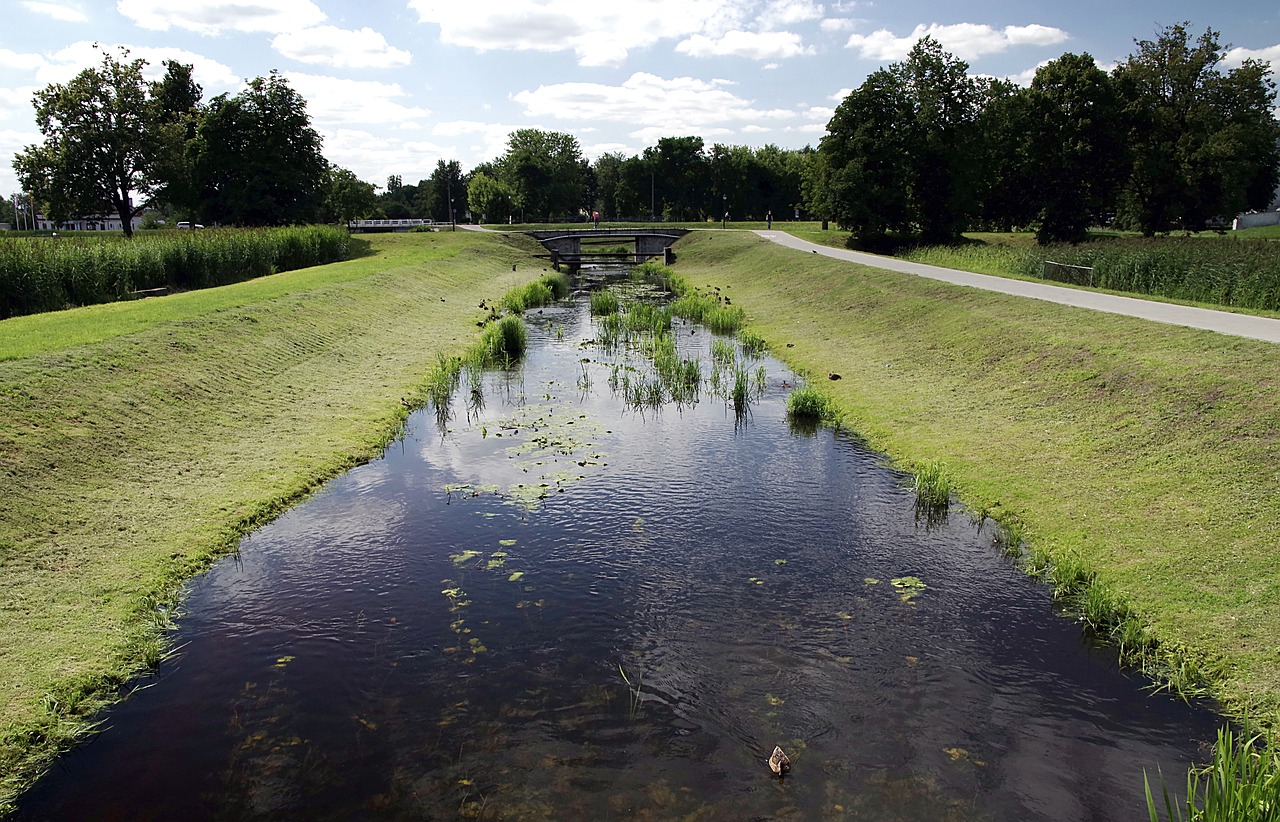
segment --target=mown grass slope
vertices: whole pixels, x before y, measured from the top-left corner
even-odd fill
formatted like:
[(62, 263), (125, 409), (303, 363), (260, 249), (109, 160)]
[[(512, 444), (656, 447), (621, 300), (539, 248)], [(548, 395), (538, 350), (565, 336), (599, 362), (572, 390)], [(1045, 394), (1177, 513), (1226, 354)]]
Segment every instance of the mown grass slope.
[(459, 353), (477, 338), (478, 304), (542, 273), (530, 241), (460, 233), (374, 236), (364, 257), (220, 288), (127, 304), (113, 304), (0, 322), (0, 738), (0, 809), (131, 675), (156, 662), (181, 582), (236, 544), (237, 538), (338, 472), (375, 456), (419, 398), (425, 378), (442, 353)]
[(970, 509), (1021, 521), (1037, 548), (1058, 561), (1083, 563), (1144, 621), (1166, 649), (1202, 668), (1229, 708), (1275, 722), (1280, 704), (1280, 346), (984, 292), (791, 251), (750, 235), (699, 231), (680, 242), (677, 271), (697, 286), (718, 286), (748, 312), (749, 326), (768, 340), (772, 351), (811, 376), (843, 410), (846, 424), (909, 468), (933, 459), (944, 460)]

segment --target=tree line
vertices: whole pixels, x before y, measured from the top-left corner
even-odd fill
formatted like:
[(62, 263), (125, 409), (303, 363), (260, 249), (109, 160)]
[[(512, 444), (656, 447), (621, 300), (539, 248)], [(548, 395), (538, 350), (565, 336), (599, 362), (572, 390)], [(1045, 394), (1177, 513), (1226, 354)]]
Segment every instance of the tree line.
[(324, 160), (303, 99), (275, 72), (251, 81), (245, 91), (203, 102), (191, 67), (167, 60), (162, 81), (144, 83), (141, 60), (126, 62), (105, 54), (100, 67), (36, 93), (37, 120), (46, 141), (21, 153), (13, 162), (24, 185), (56, 220), (109, 209), (123, 218), (156, 201), (205, 222), (263, 225), (373, 217), (502, 222), (563, 222), (600, 214), (605, 220), (763, 220), (766, 215), (831, 220), (869, 246), (903, 235), (930, 243), (956, 241), (963, 230), (1035, 228), (1040, 242), (1079, 241), (1091, 225), (1110, 224), (1147, 234), (1201, 230), (1213, 220), (1268, 206), (1280, 181), (1280, 126), (1275, 117), (1276, 91), (1268, 64), (1254, 59), (1224, 71), (1225, 51), (1211, 28), (1194, 38), (1186, 22), (1166, 27), (1108, 73), (1087, 54), (1065, 54), (1039, 68), (1029, 87), (969, 74), (969, 66), (927, 36), (903, 60), (875, 71), (839, 104), (816, 150), (711, 144), (696, 136), (668, 136), (635, 156), (610, 152), (590, 163), (571, 134), (533, 129), (513, 131), (502, 156), (464, 172), (457, 160), (439, 160), (430, 177), (410, 185), (394, 174), (375, 198), (375, 186)]
[(55, 224), (88, 215), (116, 215), (131, 237), (132, 219), (146, 209), (158, 206), (193, 221), (251, 226), (283, 225), (343, 219), (373, 206), (374, 186), (361, 182), (353, 172), (331, 165), (321, 154), (321, 137), (311, 126), (305, 100), (276, 72), (252, 80), (238, 95), (222, 94), (205, 103), (191, 65), (166, 60), (164, 78), (150, 83), (143, 78), (144, 60), (104, 52), (100, 65), (81, 72), (67, 84), (52, 84), (35, 93), (33, 102), (43, 143), (27, 146), (12, 162), (25, 192)]

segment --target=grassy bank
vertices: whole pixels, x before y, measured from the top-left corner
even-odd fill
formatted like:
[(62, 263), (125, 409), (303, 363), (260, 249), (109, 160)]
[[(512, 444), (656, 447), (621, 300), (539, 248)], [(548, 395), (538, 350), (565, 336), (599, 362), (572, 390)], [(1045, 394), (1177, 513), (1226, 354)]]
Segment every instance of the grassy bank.
[(1108, 598), (1093, 605), (1105, 633), (1105, 612), (1132, 617), (1144, 647), (1157, 640), (1163, 662), (1189, 683), (1201, 678), (1234, 711), (1274, 722), (1280, 707), (1280, 440), (1280, 347), (1267, 344), (967, 289), (785, 250), (752, 236), (706, 232), (682, 240), (676, 270), (697, 286), (719, 286), (748, 312), (750, 327), (796, 368), (818, 375), (839, 374), (842, 380), (818, 382), (842, 410), (846, 424), (909, 469), (940, 459), (969, 507), (1020, 527), (1038, 563), (1070, 570), (1074, 582), (1088, 581)]
[(366, 257), (220, 288), (0, 322), (0, 670), (0, 809), (137, 672), (157, 661), (182, 581), (234, 546), (239, 536), (339, 472), (376, 455), (428, 387), (427, 376), (443, 354), (460, 353), (478, 338), (479, 304), (543, 273), (529, 241), (458, 233), (374, 235)]

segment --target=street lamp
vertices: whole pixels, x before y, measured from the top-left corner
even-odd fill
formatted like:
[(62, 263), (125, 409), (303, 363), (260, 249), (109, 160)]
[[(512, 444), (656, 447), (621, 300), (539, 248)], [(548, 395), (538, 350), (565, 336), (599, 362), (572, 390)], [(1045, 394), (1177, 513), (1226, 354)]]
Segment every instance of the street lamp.
[(724, 207), (722, 221), (722, 229), (727, 228), (727, 220), (728, 216), (727, 203), (727, 192), (722, 194), (722, 200)]

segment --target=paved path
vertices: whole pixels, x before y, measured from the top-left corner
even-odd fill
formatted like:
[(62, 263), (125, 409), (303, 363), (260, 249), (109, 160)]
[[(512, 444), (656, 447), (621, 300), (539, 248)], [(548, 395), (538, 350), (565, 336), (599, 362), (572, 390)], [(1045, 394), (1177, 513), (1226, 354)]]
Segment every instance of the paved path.
[(970, 287), (1161, 322), (1276, 343), (1280, 343), (1280, 320), (1159, 302), (973, 273), (814, 244), (781, 231), (757, 230), (756, 234), (787, 247), (873, 267), (906, 273)]

